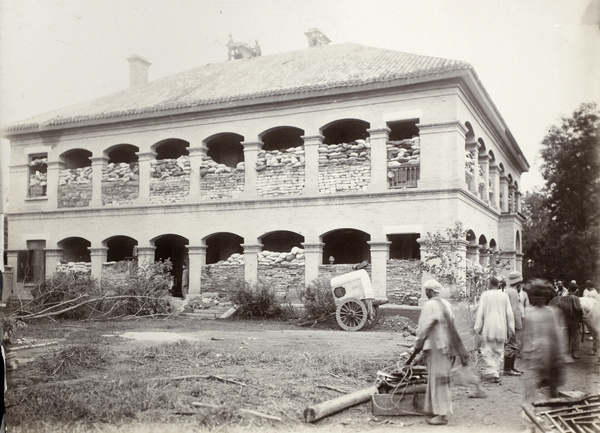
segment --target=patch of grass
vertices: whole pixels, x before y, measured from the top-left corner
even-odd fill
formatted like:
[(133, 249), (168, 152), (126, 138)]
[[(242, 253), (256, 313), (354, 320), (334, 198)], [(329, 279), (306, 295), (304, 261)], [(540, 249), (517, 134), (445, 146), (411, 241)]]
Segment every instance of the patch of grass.
[(80, 345), (70, 346), (60, 350), (51, 352), (50, 355), (41, 357), (38, 363), (38, 367), (44, 375), (62, 379), (68, 379), (80, 377), (88, 372), (89, 370), (100, 369), (107, 364), (110, 355), (110, 351), (106, 349), (100, 348), (90, 343)]

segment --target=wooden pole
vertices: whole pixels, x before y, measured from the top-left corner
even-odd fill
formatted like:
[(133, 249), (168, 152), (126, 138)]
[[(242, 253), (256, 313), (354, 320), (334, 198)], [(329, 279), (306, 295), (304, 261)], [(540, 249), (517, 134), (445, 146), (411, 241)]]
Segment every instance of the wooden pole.
[(304, 421), (310, 423), (341, 411), (345, 409), (367, 401), (371, 398), (372, 395), (378, 393), (378, 389), (375, 385), (340, 397), (335, 399), (323, 402), (316, 405), (310, 406), (304, 410)]

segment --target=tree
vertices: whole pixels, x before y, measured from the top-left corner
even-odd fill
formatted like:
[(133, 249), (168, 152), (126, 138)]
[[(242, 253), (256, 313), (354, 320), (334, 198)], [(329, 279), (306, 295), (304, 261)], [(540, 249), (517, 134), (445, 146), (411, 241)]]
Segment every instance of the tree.
[(559, 125), (552, 126), (542, 142), (541, 156), (544, 160), (541, 169), (546, 185), (539, 196), (528, 196), (526, 202), (531, 219), (526, 226), (525, 238), (532, 236), (532, 241), (527, 241), (525, 257), (535, 259), (551, 277), (566, 280), (576, 279), (581, 282), (598, 276), (597, 259), (600, 244), (599, 240), (600, 166), (599, 162), (600, 116), (597, 105), (592, 103), (584, 103), (569, 117), (562, 117)]

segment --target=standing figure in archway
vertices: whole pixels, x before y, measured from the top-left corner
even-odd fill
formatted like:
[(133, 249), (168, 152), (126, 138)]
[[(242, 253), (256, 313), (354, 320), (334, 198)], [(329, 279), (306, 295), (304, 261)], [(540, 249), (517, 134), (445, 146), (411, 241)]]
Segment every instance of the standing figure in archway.
[(189, 291), (189, 270), (187, 264), (184, 262), (182, 265), (181, 289), (181, 291), (183, 299), (186, 299), (187, 295)]

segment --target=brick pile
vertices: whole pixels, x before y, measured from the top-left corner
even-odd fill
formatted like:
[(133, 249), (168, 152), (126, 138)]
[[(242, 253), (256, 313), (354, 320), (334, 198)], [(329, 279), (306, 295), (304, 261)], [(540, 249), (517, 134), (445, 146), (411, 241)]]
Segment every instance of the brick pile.
[(116, 205), (126, 205), (135, 204), (136, 201), (139, 195), (139, 182), (131, 180), (126, 182), (103, 182), (101, 187), (102, 189), (102, 204), (107, 206)]
[(84, 207), (89, 206), (92, 196), (92, 186), (91, 182), (86, 183), (80, 182), (75, 182), (66, 184), (60, 185), (58, 189), (57, 204), (58, 208), (63, 208)]
[(238, 163), (235, 169), (225, 165), (217, 163), (209, 156), (205, 156), (200, 167), (201, 183), (201, 200), (226, 199), (230, 199), (239, 198), (244, 190), (245, 178), (245, 166), (244, 162)]
[(55, 273), (63, 273), (65, 274), (69, 273), (82, 274), (91, 274), (91, 262), (74, 262), (62, 263), (58, 262), (56, 266)]
[(415, 138), (396, 141), (388, 141), (387, 146), (387, 151), (388, 167), (393, 168), (409, 166), (415, 166), (420, 164), (420, 141), (419, 137), (413, 137)]
[(92, 178), (92, 166), (87, 167), (72, 169), (64, 169), (59, 171), (59, 186), (62, 186), (74, 183), (90, 183)]
[(184, 202), (189, 193), (190, 185), (190, 178), (189, 173), (185, 175), (179, 175), (175, 177), (166, 177), (162, 179), (150, 179), (150, 185), (149, 200), (151, 204), (170, 203), (177, 203)]
[(133, 181), (139, 180), (139, 167), (138, 163), (121, 163), (110, 163), (106, 165), (103, 169), (102, 181), (113, 182), (120, 181), (124, 182)]
[(421, 293), (421, 288), (420, 283), (422, 273), (420, 269), (418, 260), (403, 260), (393, 259), (387, 261), (387, 296), (390, 301), (394, 303), (413, 306), (417, 306)]

